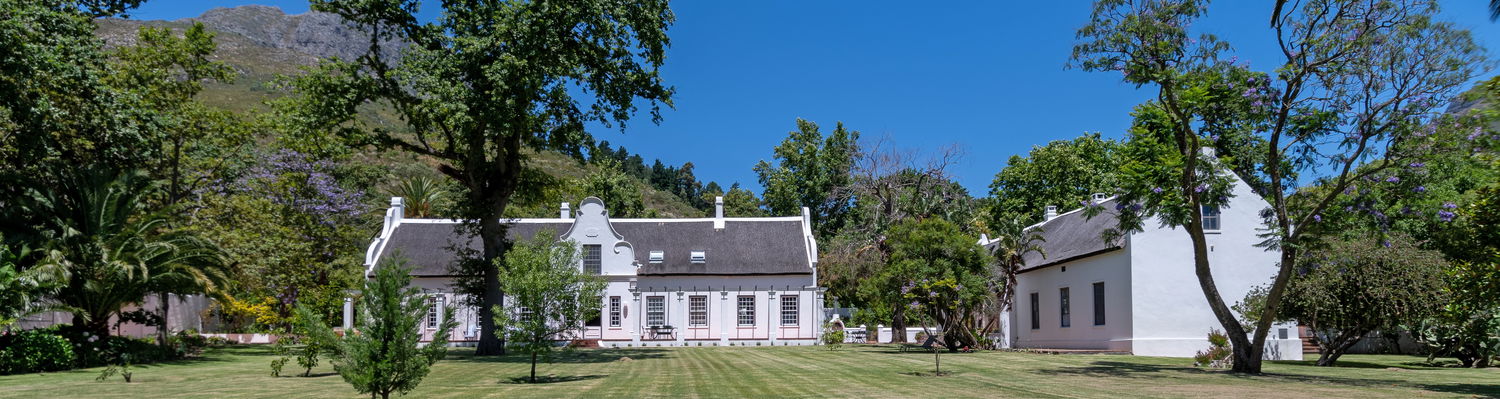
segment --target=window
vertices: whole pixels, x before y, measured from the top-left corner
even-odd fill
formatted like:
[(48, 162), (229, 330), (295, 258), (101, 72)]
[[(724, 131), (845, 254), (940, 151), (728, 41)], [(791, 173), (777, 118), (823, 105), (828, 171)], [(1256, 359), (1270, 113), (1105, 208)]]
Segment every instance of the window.
[(516, 309), (517, 320), (524, 321), (531, 321), (535, 315), (529, 307), (519, 306)]
[(649, 263), (662, 263), (664, 260), (664, 251), (655, 250), (649, 252), (649, 256), (648, 259)]
[(647, 326), (658, 326), (665, 325), (665, 297), (661, 296), (651, 296), (647, 298)]
[(1103, 282), (1095, 282), (1093, 286), (1094, 323), (1095, 326), (1105, 325), (1106, 321), (1105, 314), (1105, 286)]
[(583, 246), (584, 251), (583, 255), (584, 273), (588, 275), (598, 275), (602, 274), (602, 265), (601, 246), (596, 244), (588, 244)]
[(1205, 231), (1216, 231), (1220, 230), (1220, 213), (1218, 207), (1204, 206), (1202, 208), (1202, 226)]
[(707, 326), (707, 296), (696, 295), (689, 298), (689, 326)]
[(1066, 328), (1070, 326), (1070, 297), (1069, 288), (1065, 287), (1060, 289), (1060, 327)]
[(1040, 329), (1040, 315), (1039, 293), (1029, 293), (1030, 302), (1030, 311), (1031, 329)]
[(434, 329), (438, 328), (440, 307), (441, 307), (440, 297), (436, 296), (429, 297), (429, 310), (427, 314), (426, 323), (427, 329)]
[(780, 311), (781, 309), (781, 325), (797, 325), (799, 320), (798, 308), (799, 306), (798, 295), (783, 295), (781, 298)]
[(690, 251), (690, 263), (701, 264), (706, 263), (706, 251), (696, 250), (698, 251)]
[(611, 296), (609, 299), (609, 323), (610, 327), (620, 327), (622, 319), (621, 304), (621, 298), (618, 296)]
[(756, 321), (755, 314), (755, 300), (754, 296), (737, 296), (738, 314), (738, 325), (743, 326), (754, 326)]

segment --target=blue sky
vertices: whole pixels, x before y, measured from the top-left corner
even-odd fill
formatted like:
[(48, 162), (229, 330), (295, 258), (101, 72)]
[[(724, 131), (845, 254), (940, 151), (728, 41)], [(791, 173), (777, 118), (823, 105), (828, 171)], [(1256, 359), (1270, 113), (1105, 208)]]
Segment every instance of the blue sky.
[[(1081, 0), (1028, 2), (965, 1), (915, 7), (913, 2), (857, 1), (673, 2), (678, 21), (669, 32), (673, 42), (662, 75), (677, 90), (674, 109), (665, 110), (663, 123), (654, 126), (643, 114), (622, 134), (618, 129), (595, 129), (595, 136), (646, 157), (675, 165), (693, 161), (698, 178), (727, 185), (736, 181), (759, 192), (752, 165), (771, 156), (771, 149), (793, 129), (795, 118), (805, 118), (831, 130), (840, 121), (866, 138), (888, 137), (897, 147), (928, 152), (956, 144), (966, 155), (951, 171), (976, 196), (988, 195), (988, 184), (1012, 154), (1023, 154), (1033, 146), (1097, 131), (1112, 139), (1122, 137), (1131, 107), (1151, 97), (1152, 91), (1121, 83), (1118, 75), (1065, 69), (1077, 29), (1088, 17), (1090, 2)], [(1195, 27), (1229, 41), (1239, 59), (1262, 71), (1275, 68), (1275, 34), (1268, 27), (1270, 1), (1219, 1)], [(292, 14), (307, 11), (305, 0), (149, 0), (131, 16), (138, 19), (175, 19), (196, 16), (213, 7), (253, 4), (275, 5)], [(1485, 1), (1443, 0), (1442, 18), (1473, 30), (1475, 37), (1493, 52), (1500, 47), (1500, 24), (1489, 22)]]

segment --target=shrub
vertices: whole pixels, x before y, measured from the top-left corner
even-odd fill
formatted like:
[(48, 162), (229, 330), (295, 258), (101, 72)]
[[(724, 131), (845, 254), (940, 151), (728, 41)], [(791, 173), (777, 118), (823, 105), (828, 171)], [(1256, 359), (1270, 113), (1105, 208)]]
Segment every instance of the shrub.
[(8, 334), (0, 337), (0, 364), (0, 374), (13, 374), (65, 370), (73, 367), (76, 361), (72, 345), (66, 338), (47, 330), (29, 330), (14, 334)]
[(1212, 329), (1208, 335), (1208, 340), (1211, 346), (1206, 350), (1200, 351), (1194, 356), (1195, 362), (1195, 366), (1201, 367), (1224, 368), (1231, 367), (1233, 362), (1232, 351), (1228, 336), (1216, 329)]
[(834, 350), (840, 348), (846, 337), (846, 332), (841, 328), (834, 329), (832, 323), (825, 323), (823, 327), (823, 333), (821, 339), (821, 341), (828, 350)]

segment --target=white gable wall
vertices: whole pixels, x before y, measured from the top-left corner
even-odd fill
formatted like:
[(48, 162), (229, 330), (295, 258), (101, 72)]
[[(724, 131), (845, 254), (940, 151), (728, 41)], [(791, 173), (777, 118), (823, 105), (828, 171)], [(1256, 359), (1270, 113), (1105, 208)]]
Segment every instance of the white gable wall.
[[(1132, 352), (1138, 355), (1188, 357), (1208, 347), (1207, 336), (1211, 328), (1222, 329), (1210, 308), (1196, 277), (1191, 240), (1184, 230), (1147, 224), (1142, 231), (1129, 237), (1132, 288), (1133, 326)], [(1220, 212), (1220, 231), (1206, 234), (1211, 268), (1219, 294), (1229, 306), (1241, 300), (1252, 287), (1269, 283), (1277, 271), (1278, 255), (1255, 245), (1262, 240), (1257, 236), (1263, 223), (1258, 213), (1268, 204), (1237, 178), (1230, 204)], [(1281, 327), (1289, 329), (1287, 340), (1268, 341), (1267, 356), (1271, 358), (1301, 359), (1301, 347), (1293, 325), (1273, 326), (1271, 338), (1275, 338)]]
[[(1130, 351), (1132, 316), (1129, 252), (1127, 248), (1022, 273), (1017, 276), (1018, 288), (1009, 323), (1016, 338), (1017, 347)], [(1097, 281), (1105, 283), (1105, 325), (1094, 325), (1094, 309), (1093, 286)], [(1070, 290), (1070, 327), (1061, 327), (1060, 290), (1064, 286)], [(1038, 293), (1040, 327), (1034, 329), (1031, 320), (1031, 293)]]

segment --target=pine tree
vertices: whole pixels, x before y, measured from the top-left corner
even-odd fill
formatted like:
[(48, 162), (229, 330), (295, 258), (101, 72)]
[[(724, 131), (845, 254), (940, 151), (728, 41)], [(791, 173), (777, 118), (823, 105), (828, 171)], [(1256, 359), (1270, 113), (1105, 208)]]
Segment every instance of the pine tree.
[(413, 390), (428, 373), (431, 365), (446, 356), (447, 336), (457, 325), (452, 307), (443, 309), (441, 323), (435, 331), (433, 340), (424, 347), (419, 346), (422, 322), (432, 305), (429, 300), (419, 289), (409, 286), (411, 280), (403, 261), (390, 261), (377, 265), (375, 279), (366, 282), (360, 300), (359, 316), (353, 332), (342, 340), (342, 357), (335, 367), (339, 374), (359, 392), (388, 399), (393, 392), (404, 394)]

